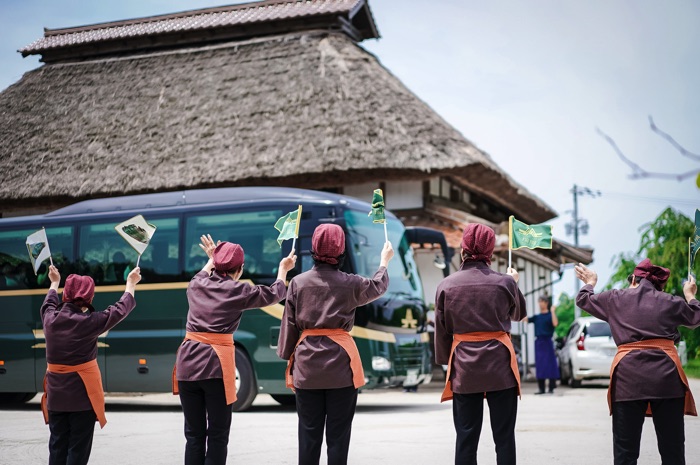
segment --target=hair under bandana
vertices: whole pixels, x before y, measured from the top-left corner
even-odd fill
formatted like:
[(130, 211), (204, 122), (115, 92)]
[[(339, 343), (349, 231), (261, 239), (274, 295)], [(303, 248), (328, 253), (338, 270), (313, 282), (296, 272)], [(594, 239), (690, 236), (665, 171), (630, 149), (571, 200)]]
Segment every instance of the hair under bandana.
[(334, 265), (339, 263), (339, 257), (345, 252), (345, 235), (343, 230), (340, 226), (333, 224), (321, 224), (315, 230), (312, 239), (312, 249), (313, 259)]
[(88, 276), (83, 276), (75, 274), (71, 274), (67, 277), (63, 292), (62, 299), (64, 302), (68, 302), (80, 307), (88, 306), (93, 301), (95, 284), (93, 279)]
[(665, 285), (670, 275), (670, 270), (653, 264), (647, 257), (635, 267), (633, 274), (635, 276), (649, 280), (657, 289), (661, 290)]
[(214, 249), (213, 256), (214, 266), (217, 272), (227, 272), (238, 268), (244, 264), (244, 259), (245, 257), (243, 248), (238, 244), (227, 242), (222, 242)]
[(464, 228), (461, 247), (464, 252), (464, 261), (482, 261), (489, 265), (491, 264), (491, 258), (495, 245), (495, 233), (493, 229), (482, 224), (476, 223), (470, 223)]

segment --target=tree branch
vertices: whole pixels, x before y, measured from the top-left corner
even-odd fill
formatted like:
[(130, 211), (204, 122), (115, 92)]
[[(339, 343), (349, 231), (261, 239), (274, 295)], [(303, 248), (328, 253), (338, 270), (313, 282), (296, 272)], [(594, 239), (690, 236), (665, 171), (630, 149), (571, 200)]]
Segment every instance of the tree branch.
[(690, 152), (683, 147), (671, 136), (658, 128), (655, 124), (653, 120), (651, 115), (648, 117), (649, 121), (651, 130), (666, 140), (684, 156), (685, 156), (696, 161), (700, 161), (700, 155)]
[(632, 173), (628, 177), (632, 179), (652, 178), (671, 179), (681, 181), (687, 178), (694, 176), (698, 173), (697, 169), (692, 170), (682, 174), (664, 173), (650, 172), (644, 169), (624, 155), (624, 154), (613, 139), (598, 128), (596, 127), (597, 132), (613, 149), (617, 154), (620, 159), (632, 169)]

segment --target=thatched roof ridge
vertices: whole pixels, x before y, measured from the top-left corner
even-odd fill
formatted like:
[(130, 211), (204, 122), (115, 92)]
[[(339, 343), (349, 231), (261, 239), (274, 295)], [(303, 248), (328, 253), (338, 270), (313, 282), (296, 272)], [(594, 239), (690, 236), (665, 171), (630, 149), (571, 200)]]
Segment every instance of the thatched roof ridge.
[(367, 0), (265, 0), (240, 4), (193, 10), (155, 16), (58, 29), (45, 29), (44, 36), (19, 50), (22, 55), (43, 54), (42, 61), (49, 62), (110, 54), (131, 53), (137, 50), (148, 50), (197, 43), (209, 43), (225, 40), (249, 38), (315, 28), (344, 31), (356, 41), (379, 37)]
[(536, 223), (555, 217), (553, 210), (514, 181), (490, 159), (411, 92), (373, 57), (344, 34), (311, 31), (229, 44), (76, 63), (46, 65), (25, 74), (19, 82), (0, 93), (0, 201), (0, 210), (40, 204), (58, 198), (74, 201), (88, 198), (192, 188), (243, 185), (279, 185), (316, 188), (395, 179), (423, 179), (443, 173), (460, 178), (527, 222)]

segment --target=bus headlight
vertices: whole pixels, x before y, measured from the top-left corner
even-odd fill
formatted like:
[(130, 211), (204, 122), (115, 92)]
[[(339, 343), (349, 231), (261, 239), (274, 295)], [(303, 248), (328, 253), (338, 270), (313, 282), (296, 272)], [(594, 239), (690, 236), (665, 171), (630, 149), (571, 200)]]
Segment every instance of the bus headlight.
[(384, 371), (391, 370), (392, 366), (391, 362), (386, 358), (379, 356), (372, 356), (372, 369), (376, 371)]

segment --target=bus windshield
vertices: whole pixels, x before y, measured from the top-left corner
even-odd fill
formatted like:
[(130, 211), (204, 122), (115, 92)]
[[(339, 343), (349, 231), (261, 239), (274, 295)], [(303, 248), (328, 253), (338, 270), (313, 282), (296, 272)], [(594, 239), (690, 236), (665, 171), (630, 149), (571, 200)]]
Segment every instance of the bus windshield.
[[(383, 247), (384, 239), (383, 225), (373, 223), (368, 217), (367, 212), (361, 212), (347, 209), (344, 214), (357, 274), (367, 277), (373, 276), (379, 266), (381, 251)], [(401, 222), (393, 218), (387, 218), (387, 230), (389, 239), (395, 251), (395, 257), (389, 262), (388, 271), (390, 280), (387, 293), (402, 295), (411, 298), (423, 299), (423, 292), (412, 250), (405, 236), (405, 229)]]

